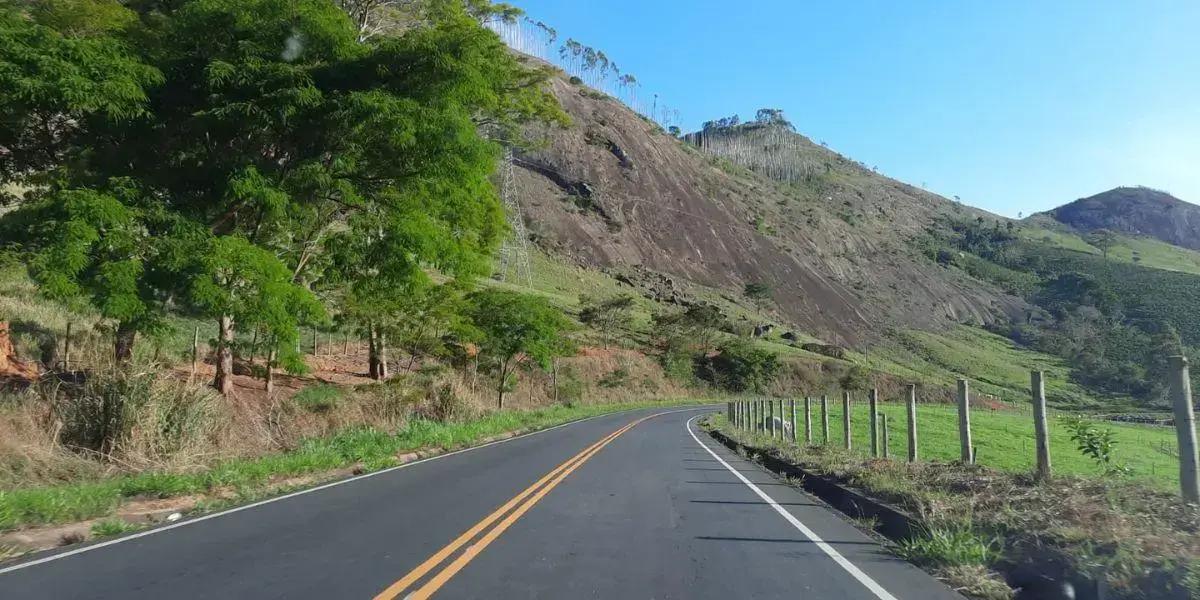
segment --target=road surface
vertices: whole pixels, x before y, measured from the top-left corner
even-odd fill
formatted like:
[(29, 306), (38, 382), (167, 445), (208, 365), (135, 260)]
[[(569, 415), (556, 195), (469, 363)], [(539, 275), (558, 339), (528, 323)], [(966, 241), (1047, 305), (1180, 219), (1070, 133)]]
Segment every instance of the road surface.
[(887, 552), (832, 511), (723, 448), (696, 428), (693, 419), (714, 409), (648, 410), (599, 417), (468, 451), (456, 453), (253, 506), (138, 534), (115, 542), (38, 557), (0, 569), (0, 598), (111, 599), (351, 598), (610, 599), (682, 599), (765, 598), (962, 600), (943, 584)]

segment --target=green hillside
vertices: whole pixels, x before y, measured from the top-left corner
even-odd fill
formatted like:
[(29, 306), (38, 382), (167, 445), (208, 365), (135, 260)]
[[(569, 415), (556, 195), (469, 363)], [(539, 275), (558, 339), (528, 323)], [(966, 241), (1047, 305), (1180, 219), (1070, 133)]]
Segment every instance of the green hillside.
[(1200, 254), (1151, 239), (1113, 235), (1107, 254), (1066, 228), (1035, 219), (1024, 225), (979, 219), (972, 221), (940, 220), (918, 244), (927, 257), (950, 269), (959, 269), (973, 277), (1002, 286), (1032, 304), (1023, 321), (997, 330), (1022, 346), (1055, 355), (1069, 365), (1070, 379), (1099, 396), (1131, 396), (1144, 407), (1165, 408), (1166, 357), (1180, 353), (1195, 356), (1200, 345), (1200, 309), (1193, 300), (1200, 295)]

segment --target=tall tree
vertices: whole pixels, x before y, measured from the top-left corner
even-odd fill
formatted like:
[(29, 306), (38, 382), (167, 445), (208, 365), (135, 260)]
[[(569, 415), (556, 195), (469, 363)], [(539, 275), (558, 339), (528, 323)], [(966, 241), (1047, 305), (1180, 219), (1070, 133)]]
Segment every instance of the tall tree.
[[(63, 227), (44, 227), (41, 244), (52, 247), (43, 272), (60, 276), (62, 290), (102, 289), (92, 300), (100, 306), (169, 299), (217, 322), (221, 330), (215, 387), (230, 390), (232, 341), (238, 326), (263, 327), (285, 355), (298, 324), (322, 318), (311, 290), (327, 284), (355, 287), (364, 305), (422, 278), (426, 267), (466, 276), (480, 271), (504, 231), (502, 214), (489, 180), (499, 150), (478, 135), (481, 127), (502, 133), (523, 118), (566, 119), (541, 84), (546, 73), (525, 68), (460, 0), (428, 0), (421, 25), (364, 45), (347, 15), (328, 0), (188, 0), (130, 3), (143, 13), (134, 30), (121, 33), (139, 41), (135, 57), (119, 36), (70, 38), (45, 26), (29, 36), (29, 16), (5, 11), (2, 34), (60, 59), (58, 73), (39, 73), (45, 59), (17, 54), (16, 61), (47, 98), (32, 110), (5, 97), (4, 111), (30, 116), (3, 144), (4, 169), (54, 171), (38, 209), (62, 216)], [(48, 130), (63, 148), (46, 158), (25, 150), (24, 140), (39, 132), (47, 116), (62, 123)], [(140, 250), (114, 274), (110, 245), (103, 237), (118, 235), (114, 242)], [(104, 71), (99, 82), (83, 77), (62, 97), (49, 94), (65, 74), (92, 74)], [(346, 244), (360, 261), (338, 269), (330, 245)], [(71, 223), (95, 224), (97, 210), (118, 227), (79, 227)], [(133, 323), (150, 322), (135, 305)], [(0, 77), (25, 74), (19, 69), (0, 69)], [(108, 299), (119, 288), (121, 303)]]
[(494, 361), (497, 372), (497, 407), (503, 410), (505, 391), (519, 367), (533, 365), (547, 370), (555, 357), (567, 355), (573, 348), (565, 333), (572, 327), (561, 311), (553, 307), (541, 297), (500, 290), (488, 289), (470, 294), (468, 313), (475, 328), (478, 332), (480, 352)]
[(604, 348), (608, 347), (612, 336), (616, 329), (628, 326), (632, 318), (632, 310), (634, 306), (634, 299), (629, 295), (598, 299), (584, 296), (580, 298), (581, 307), (579, 318), (581, 322), (600, 331), (603, 337)]
[(1088, 233), (1085, 237), (1085, 241), (1098, 249), (1100, 249), (1105, 259), (1107, 259), (1112, 248), (1118, 244), (1119, 238), (1118, 234), (1112, 230), (1104, 229), (1099, 229)]

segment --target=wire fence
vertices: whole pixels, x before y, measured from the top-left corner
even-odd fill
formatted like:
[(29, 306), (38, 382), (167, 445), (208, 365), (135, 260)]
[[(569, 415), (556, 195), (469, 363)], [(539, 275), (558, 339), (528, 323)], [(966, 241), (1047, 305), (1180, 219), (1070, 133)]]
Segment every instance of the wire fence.
[(1174, 418), (1148, 422), (1101, 422), (1102, 417), (1046, 409), (1043, 373), (1032, 374), (1031, 401), (1020, 407), (976, 402), (980, 397), (971, 395), (969, 382), (961, 379), (955, 405), (920, 403), (915, 385), (910, 387), (906, 398), (883, 398), (876, 389), (865, 393), (842, 390), (837, 395), (798, 399), (751, 399), (729, 402), (725, 417), (737, 428), (778, 440), (818, 446), (829, 445), (874, 458), (904, 457), (984, 464), (1011, 471), (1032, 471), (1040, 477), (1050, 477), (1052, 472), (1127, 477), (1161, 488), (1176, 488), (1189, 502), (1200, 502), (1196, 434), (1188, 368), (1185, 360), (1172, 371), (1171, 394), (1175, 410)]

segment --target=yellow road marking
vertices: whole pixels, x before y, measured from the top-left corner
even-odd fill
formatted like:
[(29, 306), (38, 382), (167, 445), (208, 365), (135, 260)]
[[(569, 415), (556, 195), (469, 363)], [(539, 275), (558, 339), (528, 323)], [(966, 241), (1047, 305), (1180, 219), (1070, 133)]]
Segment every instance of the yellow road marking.
[(622, 434), (650, 417), (646, 417), (629, 425), (608, 438), (598, 447), (594, 449), (559, 475), (487, 533), (477, 542), (469, 547), (457, 558), (417, 591), (407, 596), (406, 600), (426, 600), (455, 575), (531, 508), (575, 470)]
[[(412, 571), (375, 596), (375, 600), (394, 600), (407, 588), (426, 575), (464, 545), (547, 482), (561, 475), (550, 487), (556, 486), (559, 481), (610, 442), (633, 427), (650, 417), (646, 417), (621, 428), (598, 441), (564, 462), (462, 534), (449, 544), (430, 557)], [(521, 515), (546, 494), (542, 493), (534, 497), (528, 505), (519, 510)], [(418, 597), (413, 595), (408, 598)]]

